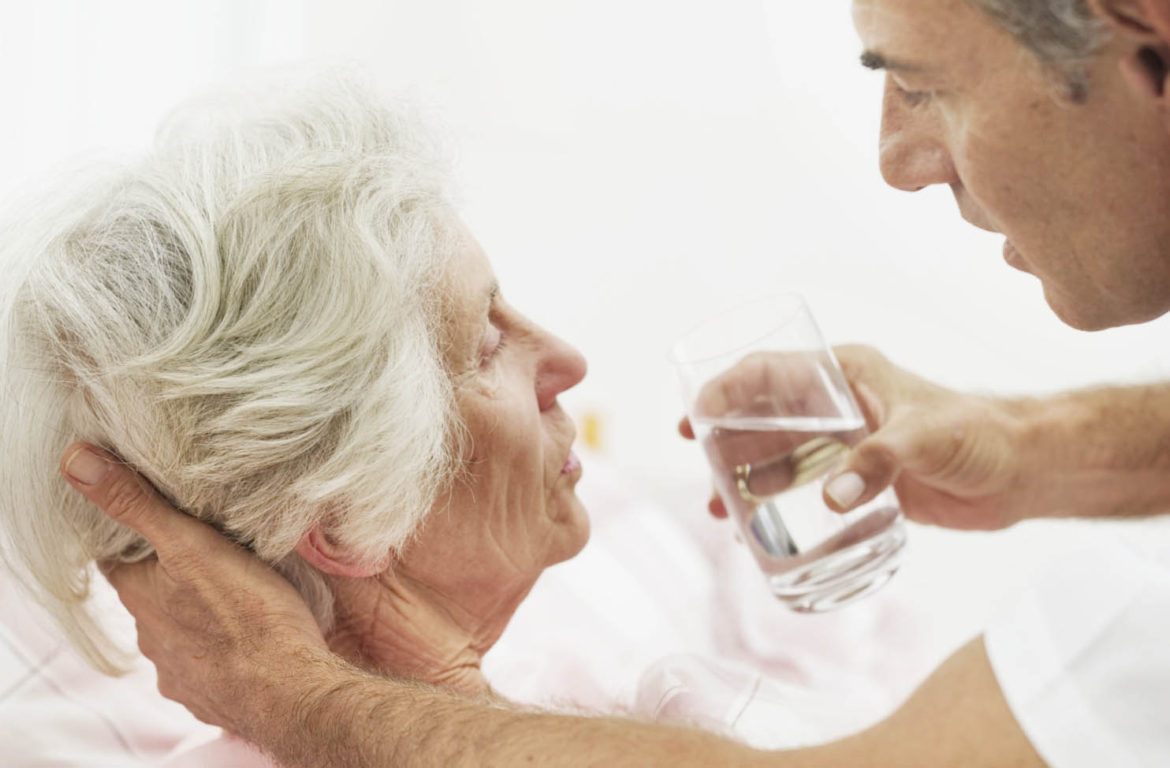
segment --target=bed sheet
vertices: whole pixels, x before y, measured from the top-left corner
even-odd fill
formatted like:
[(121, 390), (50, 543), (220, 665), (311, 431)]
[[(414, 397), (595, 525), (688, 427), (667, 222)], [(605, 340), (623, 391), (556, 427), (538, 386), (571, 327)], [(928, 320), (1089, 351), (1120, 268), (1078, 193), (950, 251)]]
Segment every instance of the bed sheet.
[(920, 619), (896, 583), (859, 603), (830, 614), (810, 616), (792, 613), (772, 598), (747, 549), (737, 541), (732, 523), (711, 519), (705, 510), (707, 484), (697, 481), (691, 498), (668, 506), (637, 495), (622, 475), (599, 457), (583, 454), (586, 472), (577, 489), (593, 521), (590, 542), (579, 556), (544, 573), (485, 662), (485, 674), (499, 692), (514, 700), (572, 710), (633, 712), (645, 718), (700, 725), (764, 747), (777, 748), (824, 742), (868, 726), (891, 712), (929, 670), (921, 645)]
[[(584, 455), (586, 474), (578, 490), (591, 515), (593, 533), (580, 556), (546, 571), (484, 662), (484, 671), (496, 691), (513, 700), (572, 711), (625, 712), (649, 719), (700, 725), (764, 747), (785, 747), (827, 740), (864, 727), (890, 711), (921, 675), (914, 617), (897, 590), (887, 590), (852, 608), (825, 616), (792, 615), (772, 599), (745, 548), (735, 542), (731, 524), (710, 519), (703, 511), (705, 488), (697, 485), (693, 506), (669, 507), (641, 497), (600, 457)], [(112, 680), (89, 669), (7, 577), (0, 575), (0, 741), (5, 747), (0, 766), (140, 766), (249, 768), (270, 765), (264, 757), (159, 696), (153, 667), (138, 655), (128, 676)], [(134, 625), (108, 586), (99, 578), (96, 599), (111, 629), (127, 648), (134, 648)]]

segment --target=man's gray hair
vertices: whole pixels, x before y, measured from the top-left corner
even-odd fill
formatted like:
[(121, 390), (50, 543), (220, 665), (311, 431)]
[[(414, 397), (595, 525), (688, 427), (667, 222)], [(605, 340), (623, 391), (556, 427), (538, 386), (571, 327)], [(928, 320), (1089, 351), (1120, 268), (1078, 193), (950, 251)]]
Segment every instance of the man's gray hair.
[(1089, 87), (1085, 64), (1106, 38), (1106, 26), (1095, 17), (1084, 0), (968, 0), (971, 4), (990, 15), (1045, 65), (1051, 68), (1067, 87), (1067, 94), (1073, 101), (1083, 101)]
[(140, 163), (71, 179), (0, 234), (0, 511), (13, 570), (55, 617), (67, 636), (98, 669), (115, 672), (123, 659), (86, 608), (95, 559), (135, 561), (151, 554), (146, 541), (112, 521), (63, 482), (55, 467), (68, 443), (79, 438), (106, 447), (148, 477), (164, 495), (190, 514), (216, 525), (291, 578), (327, 629), (332, 599), (322, 577), (293, 552), (302, 535), (314, 525), (370, 563), (406, 543), (454, 471), (455, 407), (439, 323), (439, 283), (450, 247), (444, 171), (425, 133), (402, 110), (389, 107), (351, 76), (332, 74), (202, 99), (176, 112), (161, 128), (154, 152)]

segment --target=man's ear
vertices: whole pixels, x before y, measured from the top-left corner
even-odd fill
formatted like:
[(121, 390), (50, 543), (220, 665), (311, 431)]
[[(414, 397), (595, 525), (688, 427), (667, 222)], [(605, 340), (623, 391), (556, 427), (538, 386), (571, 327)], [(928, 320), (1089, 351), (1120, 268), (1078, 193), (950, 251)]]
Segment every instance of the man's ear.
[(1112, 32), (1133, 42), (1133, 50), (1121, 62), (1121, 69), (1128, 82), (1140, 95), (1158, 100), (1165, 104), (1170, 100), (1170, 0), (1089, 0), (1093, 12), (1111, 27)]
[(325, 533), (319, 522), (305, 534), (295, 548), (296, 552), (308, 563), (323, 573), (348, 578), (367, 578), (383, 572), (389, 565), (390, 553), (372, 563), (360, 560), (354, 556)]

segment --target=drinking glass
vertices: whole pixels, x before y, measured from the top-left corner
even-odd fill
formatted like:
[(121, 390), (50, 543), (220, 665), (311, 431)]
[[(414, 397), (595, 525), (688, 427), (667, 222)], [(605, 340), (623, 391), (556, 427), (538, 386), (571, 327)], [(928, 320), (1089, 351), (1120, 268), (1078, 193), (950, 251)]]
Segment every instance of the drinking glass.
[(691, 424), (708, 458), (716, 489), (780, 602), (799, 612), (822, 612), (839, 607), (879, 589), (897, 570), (906, 537), (897, 498), (889, 488), (870, 501), (844, 514), (829, 509), (822, 499), (824, 480), (839, 466), (849, 450), (868, 435), (866, 423), (841, 370), (802, 297), (786, 294), (740, 304), (697, 326), (674, 345), (673, 356)]

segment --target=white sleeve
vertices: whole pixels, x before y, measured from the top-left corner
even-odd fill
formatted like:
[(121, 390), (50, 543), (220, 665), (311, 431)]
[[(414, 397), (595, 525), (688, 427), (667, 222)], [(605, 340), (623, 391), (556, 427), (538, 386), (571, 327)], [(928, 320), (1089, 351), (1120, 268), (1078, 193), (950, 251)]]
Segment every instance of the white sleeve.
[(1052, 768), (1123, 766), (1131, 768), (1164, 768), (1170, 764), (1170, 556), (1142, 555), (1108, 539), (1102, 546), (1063, 561), (992, 624), (984, 639), (994, 672), (1013, 713), (1037, 751)]

